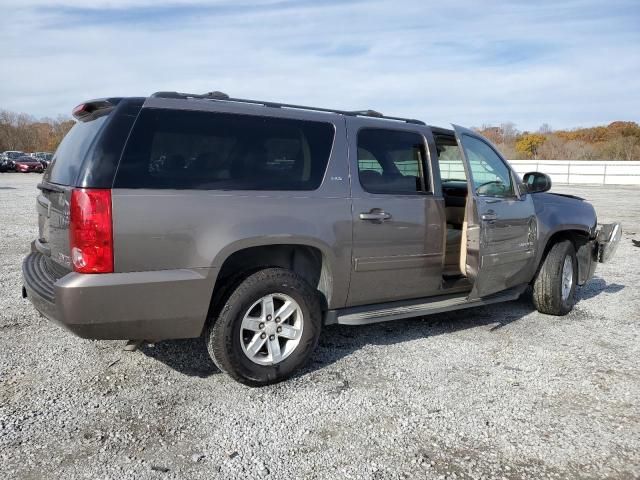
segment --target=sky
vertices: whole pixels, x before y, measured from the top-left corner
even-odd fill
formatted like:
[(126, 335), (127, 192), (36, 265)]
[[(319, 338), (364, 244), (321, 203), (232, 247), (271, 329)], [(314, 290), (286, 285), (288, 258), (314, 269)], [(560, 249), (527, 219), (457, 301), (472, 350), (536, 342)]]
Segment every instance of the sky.
[(146, 96), (156, 91), (205, 92), (219, 90), (233, 96), (350, 110), (373, 109), (388, 115), (417, 118), (440, 127), (453, 123), (469, 127), (514, 122), (519, 130), (536, 130), (544, 122), (557, 129), (590, 126), (621, 120), (640, 121), (640, 0), (498, 1), (459, 0), (452, 2), (417, 0), (352, 1), (344, 0), (214, 0), (206, 1), (157, 0), (0, 0), (0, 72), (0, 109), (45, 116), (69, 115), (74, 106), (87, 99), (111, 96)]

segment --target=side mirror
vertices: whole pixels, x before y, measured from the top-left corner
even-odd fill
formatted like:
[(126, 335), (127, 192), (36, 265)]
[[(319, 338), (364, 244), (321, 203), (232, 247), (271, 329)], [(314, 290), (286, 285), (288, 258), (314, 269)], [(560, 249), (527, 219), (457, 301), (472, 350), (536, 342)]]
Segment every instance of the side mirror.
[(552, 183), (551, 178), (547, 175), (543, 173), (539, 172), (529, 172), (524, 175), (523, 180), (526, 187), (528, 193), (538, 193), (547, 191), (551, 189)]

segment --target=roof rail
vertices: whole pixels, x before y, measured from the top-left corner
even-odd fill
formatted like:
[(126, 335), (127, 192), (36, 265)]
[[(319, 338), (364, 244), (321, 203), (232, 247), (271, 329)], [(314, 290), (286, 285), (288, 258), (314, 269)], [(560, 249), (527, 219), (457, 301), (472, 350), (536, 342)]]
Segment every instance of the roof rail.
[(245, 99), (229, 97), (229, 95), (219, 91), (215, 91), (202, 94), (196, 94), (166, 91), (167, 92), (155, 92), (150, 96), (156, 98), (187, 99), (198, 99), (222, 101), (260, 105), (272, 108), (281, 108), (305, 110), (332, 113), (349, 116), (353, 116), (370, 117), (397, 121), (421, 125), (426, 125), (423, 121), (398, 117), (386, 116), (374, 110), (368, 110), (348, 111), (307, 106), (274, 102)]

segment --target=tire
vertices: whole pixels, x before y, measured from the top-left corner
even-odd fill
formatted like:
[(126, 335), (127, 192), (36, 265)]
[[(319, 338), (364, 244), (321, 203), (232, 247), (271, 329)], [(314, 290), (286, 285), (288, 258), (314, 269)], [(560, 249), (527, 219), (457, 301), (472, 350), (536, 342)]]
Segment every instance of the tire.
[[(240, 382), (250, 386), (263, 386), (279, 382), (289, 377), (306, 364), (317, 346), (321, 329), (321, 308), (317, 293), (298, 274), (282, 268), (268, 268), (250, 275), (235, 288), (226, 301), (216, 318), (211, 319), (206, 334), (207, 347), (211, 357), (218, 368)], [(285, 303), (294, 311), (283, 320), (276, 316), (279, 310), (286, 316)], [(252, 346), (262, 345), (258, 352), (253, 353)], [(267, 315), (272, 310), (274, 315)]]
[[(542, 313), (560, 316), (565, 315), (571, 311), (575, 304), (575, 295), (578, 275), (575, 249), (572, 242), (568, 240), (564, 240), (553, 245), (547, 254), (533, 284), (533, 302), (537, 310)], [(566, 281), (563, 296), (563, 269), (566, 274), (570, 272), (570, 281)]]

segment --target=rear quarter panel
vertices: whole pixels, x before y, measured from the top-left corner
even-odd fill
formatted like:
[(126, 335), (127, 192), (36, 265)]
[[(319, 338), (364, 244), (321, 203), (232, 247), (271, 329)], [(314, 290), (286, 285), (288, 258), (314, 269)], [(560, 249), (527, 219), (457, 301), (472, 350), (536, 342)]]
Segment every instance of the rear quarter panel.
[(222, 264), (233, 253), (244, 248), (274, 244), (298, 244), (316, 247), (322, 252), (332, 274), (333, 284), (330, 308), (344, 307), (349, 284), (352, 234), (349, 177), (344, 123), (337, 121), (334, 143), (324, 180), (318, 190), (293, 192), (271, 191), (162, 190), (158, 189), (114, 189), (112, 193), (114, 232), (114, 263), (116, 272), (208, 268), (212, 286)]

